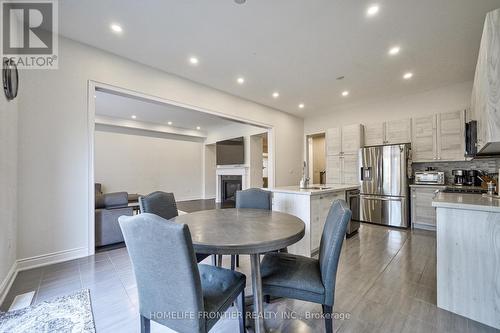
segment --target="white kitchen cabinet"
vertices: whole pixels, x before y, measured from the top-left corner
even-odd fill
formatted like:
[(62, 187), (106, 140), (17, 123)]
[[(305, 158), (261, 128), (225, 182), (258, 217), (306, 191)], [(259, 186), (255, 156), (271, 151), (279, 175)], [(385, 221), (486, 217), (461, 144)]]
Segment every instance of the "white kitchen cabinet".
[(326, 133), (326, 137), (327, 155), (339, 155), (353, 153), (357, 154), (359, 150), (363, 145), (363, 126), (359, 124), (355, 124), (336, 128), (327, 129)]
[(465, 160), (465, 118), (464, 111), (450, 112), (413, 118), (412, 125), (412, 158), (413, 162), (445, 161), (461, 161)]
[(330, 128), (332, 129), (327, 129), (326, 134), (326, 139), (327, 155), (340, 155), (342, 151), (342, 132), (341, 128)]
[(370, 146), (374, 146), (383, 145), (385, 141), (385, 132), (384, 134), (385, 129), (384, 122), (380, 122), (378, 123), (374, 123), (364, 124), (364, 145), (365, 147)]
[(405, 119), (393, 120), (385, 122), (385, 144), (398, 144), (407, 143), (411, 142), (411, 119), (407, 118)]
[(327, 217), (331, 206), (334, 201), (338, 199), (346, 200), (345, 192), (335, 192), (315, 196), (311, 196), (311, 236), (310, 240), (311, 242), (310, 246), (312, 254), (316, 254), (319, 250), (320, 242), (324, 226)]
[(321, 237), (326, 219), (330, 208), (333, 202), (338, 199), (346, 200), (346, 191), (359, 188), (358, 186), (344, 185), (332, 185), (329, 189), (319, 190), (300, 190), (298, 186), (278, 187), (271, 189), (273, 193), (272, 206), (272, 210), (287, 213), (298, 217), (305, 223), (305, 233), (303, 238), (299, 241), (287, 247), (289, 253), (312, 257), (318, 253)]
[(411, 219), (412, 227), (420, 229), (435, 230), (436, 228), (436, 209), (432, 206), (432, 202), (436, 193), (439, 189), (443, 189), (445, 187), (423, 186), (413, 186), (411, 189)]
[(416, 117), (412, 119), (412, 156), (413, 162), (428, 161), (432, 161), (436, 160), (436, 115), (430, 115), (428, 116)]
[(451, 112), (438, 114), (437, 119), (437, 159), (447, 161), (465, 160), (465, 114), (461, 111), (456, 112)]
[(329, 184), (359, 184), (359, 154), (346, 154), (344, 155), (339, 155), (327, 156), (326, 183)]
[(326, 183), (329, 184), (341, 184), (342, 182), (342, 156), (338, 155), (329, 155), (331, 156), (327, 156), (326, 171)]
[(499, 148), (497, 143), (500, 142), (500, 55), (500, 8), (487, 14), (483, 30), (474, 80), (471, 103), (472, 118), (477, 120), (477, 139), (478, 151), (484, 149), (483, 153), (498, 153)]
[(364, 146), (370, 146), (385, 145), (407, 143), (411, 142), (411, 119), (401, 119), (399, 120), (394, 120), (368, 124), (364, 124)]
[(326, 130), (327, 153), (326, 164), (326, 182), (329, 184), (355, 184), (359, 183), (358, 164), (359, 149), (363, 146), (363, 126), (358, 124), (334, 128)]

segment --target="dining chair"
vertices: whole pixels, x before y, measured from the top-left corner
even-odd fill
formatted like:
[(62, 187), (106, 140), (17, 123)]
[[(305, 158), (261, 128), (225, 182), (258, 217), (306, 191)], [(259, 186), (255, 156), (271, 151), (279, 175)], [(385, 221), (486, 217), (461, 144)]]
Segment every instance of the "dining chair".
[[(141, 213), (149, 213), (157, 215), (163, 218), (168, 220), (174, 217), (178, 216), (178, 211), (176, 203), (174, 194), (160, 191), (156, 191), (149, 194), (145, 196), (141, 196), (138, 198), (140, 210)], [(206, 254), (196, 253), (197, 262), (200, 262), (210, 255)], [(215, 267), (215, 256), (212, 257), (212, 262)]]
[(153, 214), (144, 213), (134, 216), (121, 216), (119, 220), (136, 279), (139, 299), (139, 310), (142, 333), (149, 333), (151, 320), (179, 332), (208, 332), (222, 316), (232, 303), (237, 301), (240, 333), (245, 332), (244, 291), (247, 277), (241, 273), (218, 267), (197, 263), (188, 226), (169, 221)]
[(321, 304), (325, 320), (326, 333), (333, 333), (333, 321), (332, 317), (334, 301), (336, 276), (340, 254), (348, 223), (351, 217), (351, 211), (344, 200), (335, 200), (329, 211), (324, 227), (320, 243), (319, 258), (317, 259), (286, 253), (266, 253), (261, 264), (262, 286), (266, 301), (272, 296), (296, 299)]
[[(272, 204), (272, 198), (271, 193), (272, 192), (256, 188), (245, 189), (247, 190), (236, 191), (236, 208), (262, 209), (267, 210), (271, 210)], [(237, 267), (239, 267), (239, 255), (231, 255), (231, 269), (233, 270)]]

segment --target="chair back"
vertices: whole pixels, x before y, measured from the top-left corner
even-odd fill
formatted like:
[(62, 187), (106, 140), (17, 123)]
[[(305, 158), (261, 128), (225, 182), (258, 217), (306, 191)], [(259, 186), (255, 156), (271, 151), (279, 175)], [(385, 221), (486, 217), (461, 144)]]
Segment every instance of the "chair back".
[(271, 193), (272, 192), (256, 188), (252, 188), (236, 192), (236, 208), (241, 208), (260, 209), (271, 210)]
[(177, 331), (186, 332), (205, 332), (205, 320), (199, 315), (204, 309), (201, 283), (195, 254), (193, 249), (191, 236), (187, 225), (178, 224), (164, 219), (156, 215), (145, 213), (130, 217), (121, 216), (119, 220), (136, 279), (139, 298), (139, 311), (141, 315)]
[(324, 227), (320, 243), (319, 258), (320, 268), (322, 280), (325, 288), (325, 305), (333, 306), (334, 296), (336, 276), (339, 259), (342, 246), (346, 233), (347, 225), (351, 217), (351, 211), (344, 200), (335, 200), (330, 208)]
[(169, 193), (157, 191), (148, 195), (139, 197), (139, 204), (141, 213), (149, 213), (157, 215), (167, 220), (172, 218), (178, 216), (178, 212), (174, 195), (173, 193)]

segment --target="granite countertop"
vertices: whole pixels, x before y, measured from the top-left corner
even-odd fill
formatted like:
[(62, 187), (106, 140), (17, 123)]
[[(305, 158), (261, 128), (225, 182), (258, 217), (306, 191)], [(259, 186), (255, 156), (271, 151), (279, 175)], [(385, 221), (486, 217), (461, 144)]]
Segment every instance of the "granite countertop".
[(322, 188), (314, 189), (315, 188), (300, 189), (298, 185), (294, 186), (290, 186), (276, 187), (268, 190), (273, 192), (280, 193), (286, 193), (306, 195), (317, 195), (331, 193), (335, 192), (352, 190), (359, 189), (359, 184), (330, 184), (322, 185), (316, 184), (312, 184), (308, 187), (320, 187)]
[(484, 197), (480, 194), (449, 193), (440, 192), (434, 197), (432, 204), (433, 207), (469, 210), (492, 212), (500, 213), (500, 199), (488, 197)]

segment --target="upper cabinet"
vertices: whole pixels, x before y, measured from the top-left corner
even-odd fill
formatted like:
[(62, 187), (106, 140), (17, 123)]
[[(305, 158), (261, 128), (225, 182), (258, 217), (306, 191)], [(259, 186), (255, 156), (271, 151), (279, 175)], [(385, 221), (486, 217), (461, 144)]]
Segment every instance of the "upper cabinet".
[(394, 120), (383, 122), (373, 123), (364, 125), (364, 146), (372, 146), (394, 144), (408, 143), (411, 142), (411, 119), (402, 119), (400, 120)]
[(487, 14), (483, 31), (475, 75), (471, 103), (471, 109), (473, 116), (478, 121), (478, 149), (479, 153), (500, 153), (499, 145), (491, 144), (500, 142), (500, 8)]
[(326, 132), (327, 155), (357, 154), (363, 143), (363, 126), (358, 124), (328, 129)]
[(451, 112), (413, 118), (412, 125), (412, 156), (413, 162), (424, 162), (441, 160), (446, 161), (463, 161), (465, 157), (465, 116), (463, 111)]

